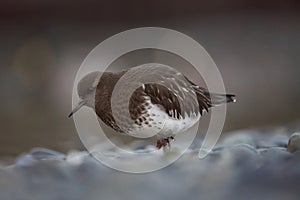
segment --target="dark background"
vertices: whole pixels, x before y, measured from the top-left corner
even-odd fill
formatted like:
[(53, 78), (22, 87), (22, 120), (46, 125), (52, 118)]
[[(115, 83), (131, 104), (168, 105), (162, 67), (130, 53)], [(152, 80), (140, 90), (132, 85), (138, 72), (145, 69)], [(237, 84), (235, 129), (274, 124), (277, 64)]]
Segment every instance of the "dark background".
[(52, 0), (40, 1), (30, 0), (22, 2), (16, 1), (1, 0), (0, 5), (0, 87), (1, 94), (0, 115), (0, 155), (16, 155), (33, 147), (40, 146), (65, 151), (80, 147), (73, 120), (66, 118), (71, 109), (71, 100), (73, 83), (77, 71), (81, 63), (90, 51), (103, 40), (122, 31), (133, 28), (147, 26), (154, 26), (174, 29), (190, 36), (204, 46), (216, 63), (223, 77), (227, 91), (238, 95), (238, 103), (228, 106), (228, 115), (224, 130), (227, 131), (244, 128), (271, 125), (281, 125), (300, 118), (300, 65), (300, 5), (297, 1), (221, 0), (202, 1), (198, 0), (188, 1), (175, 0), (171, 1), (146, 1), (142, 0), (128, 1), (64, 1)]

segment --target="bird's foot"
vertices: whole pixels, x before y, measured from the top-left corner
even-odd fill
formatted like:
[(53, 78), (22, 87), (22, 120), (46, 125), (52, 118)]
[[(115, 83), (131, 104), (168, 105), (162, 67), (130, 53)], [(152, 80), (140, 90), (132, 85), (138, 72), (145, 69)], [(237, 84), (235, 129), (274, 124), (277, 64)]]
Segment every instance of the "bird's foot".
[(170, 140), (174, 140), (174, 137), (172, 136), (158, 140), (157, 141), (156, 147), (159, 149), (161, 149), (161, 147), (166, 147), (166, 146), (170, 147)]

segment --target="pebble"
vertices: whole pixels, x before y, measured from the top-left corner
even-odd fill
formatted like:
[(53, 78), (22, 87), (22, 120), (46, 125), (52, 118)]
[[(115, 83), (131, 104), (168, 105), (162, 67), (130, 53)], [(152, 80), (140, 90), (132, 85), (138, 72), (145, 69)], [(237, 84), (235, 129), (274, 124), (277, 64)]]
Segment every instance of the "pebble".
[(288, 145), (287, 146), (287, 150), (292, 153), (300, 149), (300, 134), (299, 132), (295, 132), (297, 133), (292, 134), (289, 139)]
[(65, 155), (62, 153), (52, 150), (44, 148), (36, 147), (38, 148), (34, 148), (28, 153), (24, 153), (18, 156), (15, 161), (15, 165), (21, 167), (29, 166), (37, 164), (39, 160), (63, 160), (65, 159)]
[(24, 153), (20, 155), (16, 158), (15, 162), (15, 166), (22, 167), (32, 166), (33, 165), (37, 163), (37, 160), (32, 157), (32, 155), (25, 153)]
[(71, 153), (70, 151), (66, 157), (66, 161), (70, 164), (75, 165), (79, 165), (83, 163), (85, 159), (89, 156), (89, 153), (85, 151), (80, 152), (78, 151), (71, 151)]
[(230, 135), (229, 135), (222, 141), (222, 145), (227, 146), (232, 146), (234, 145), (243, 143), (244, 144), (248, 144), (252, 146), (256, 146), (255, 141), (252, 135), (248, 133), (249, 134), (243, 133), (234, 133)]
[[(237, 200), (242, 198), (239, 194), (243, 194), (243, 199), (283, 199), (287, 197), (291, 199), (299, 199), (300, 168), (300, 133), (295, 133), (289, 138), (285, 135), (274, 135), (251, 131), (240, 131), (232, 135), (225, 135), (223, 140), (203, 159), (198, 159), (199, 149), (187, 150), (181, 158), (171, 165), (156, 172), (137, 175), (117, 172), (101, 164), (86, 152), (72, 151), (65, 155), (65, 154), (44, 148), (36, 148), (27, 153), (22, 154), (15, 160), (14, 167), (0, 169), (0, 200), (21, 199), (40, 199), (44, 200), (63, 199), (85, 199), (89, 200), (108, 199), (158, 199), (181, 199), (185, 198), (192, 199), (212, 199)], [(175, 157), (178, 150), (175, 148), (167, 152), (159, 151), (151, 158), (151, 162), (161, 162), (161, 158)], [(153, 146), (142, 148), (137, 145), (135, 149), (139, 152), (156, 150)], [(113, 154), (102, 154), (108, 158), (120, 159), (119, 152)], [(127, 157), (129, 161), (133, 157)]]
[(66, 156), (65, 155), (65, 154), (52, 150), (44, 148), (38, 147), (37, 148), (33, 148), (29, 153), (32, 157), (38, 160), (44, 160), (51, 159), (64, 160)]
[(273, 136), (269, 136), (272, 138), (270, 138), (270, 142), (272, 146), (287, 148), (288, 140), (288, 136), (284, 135), (277, 135)]
[(285, 162), (283, 161), (292, 157), (292, 154), (287, 151), (286, 152), (286, 148), (280, 147), (269, 147), (271, 148), (267, 148), (259, 149), (258, 152), (262, 159), (266, 161), (270, 161)]

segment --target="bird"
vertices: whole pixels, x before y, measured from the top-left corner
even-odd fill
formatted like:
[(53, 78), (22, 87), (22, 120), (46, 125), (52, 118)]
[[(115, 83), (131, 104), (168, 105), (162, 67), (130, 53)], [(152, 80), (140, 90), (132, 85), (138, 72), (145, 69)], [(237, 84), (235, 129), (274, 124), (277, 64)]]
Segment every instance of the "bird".
[[(170, 146), (170, 142), (174, 140), (177, 134), (185, 131), (198, 122), (205, 111), (208, 112), (210, 108), (227, 103), (236, 102), (235, 94), (225, 94), (211, 93), (206, 89), (197, 85), (183, 74), (177, 70), (169, 66), (156, 63), (148, 63), (128, 69), (116, 72), (104, 71), (106, 72), (95, 71), (86, 75), (78, 82), (77, 91), (80, 100), (68, 117), (72, 117), (81, 107), (86, 106), (93, 109), (99, 119), (118, 133), (128, 135), (138, 135), (152, 132), (156, 133), (156, 148), (159, 149), (163, 147)], [(129, 99), (124, 98), (123, 93), (116, 93), (117, 104), (112, 107), (112, 99), (117, 86), (122, 87), (121, 91), (126, 92), (127, 88), (131, 85), (137, 82), (141, 84), (131, 93)], [(113, 113), (114, 109), (125, 123), (118, 123), (116, 117)], [(129, 116), (125, 115), (124, 109), (128, 109)], [(142, 79), (147, 79), (148, 81), (143, 84)]]

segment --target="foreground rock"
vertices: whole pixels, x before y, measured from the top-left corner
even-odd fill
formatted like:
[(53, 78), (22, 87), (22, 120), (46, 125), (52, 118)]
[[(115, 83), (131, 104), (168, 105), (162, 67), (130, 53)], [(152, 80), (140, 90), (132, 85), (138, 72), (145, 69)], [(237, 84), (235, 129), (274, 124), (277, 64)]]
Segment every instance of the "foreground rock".
[[(261, 132), (257, 130), (236, 132), (225, 137), (220, 143), (205, 159), (198, 159), (198, 149), (190, 149), (178, 160), (173, 164), (156, 172), (141, 174), (131, 174), (119, 172), (109, 168), (98, 162), (86, 152), (72, 152), (65, 155), (55, 151), (41, 148), (37, 148), (28, 153), (24, 153), (18, 157), (13, 165), (2, 165), (0, 171), (0, 200), (6, 200), (22, 199), (27, 200), (37, 199), (42, 200), (63, 200), (67, 199), (78, 200), (121, 199), (166, 199), (174, 200), (178, 199), (231, 200), (242, 200), (262, 199), (266, 200), (299, 199), (300, 171), (300, 151), (296, 151), (299, 147), (299, 133), (292, 135), (289, 140), (288, 133), (276, 134)], [(158, 162), (163, 158), (173, 154), (169, 153), (161, 154), (152, 162)], [(126, 159), (125, 157), (120, 158), (115, 159)]]
[(288, 146), (287, 145), (287, 150), (290, 152), (294, 152), (300, 149), (300, 133), (294, 133), (294, 135), (293, 133), (289, 139)]

